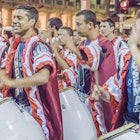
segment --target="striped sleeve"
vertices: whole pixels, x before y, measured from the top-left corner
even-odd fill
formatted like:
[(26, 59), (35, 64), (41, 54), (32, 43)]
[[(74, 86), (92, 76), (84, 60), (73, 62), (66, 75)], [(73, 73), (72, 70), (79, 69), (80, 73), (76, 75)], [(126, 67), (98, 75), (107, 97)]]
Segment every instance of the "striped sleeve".
[(130, 53), (127, 48), (126, 50), (124, 49), (123, 48), (120, 52), (119, 57), (120, 55), (119, 60), (119, 64), (117, 73), (113, 76), (109, 78), (105, 84), (103, 85), (104, 89), (108, 91), (110, 94), (110, 101), (113, 108), (116, 108), (119, 103), (121, 102), (122, 94), (126, 89), (125, 88), (126, 77), (127, 73), (127, 69), (129, 62), (130, 57)]
[(52, 53), (50, 51), (48, 47), (49, 46), (45, 46), (47, 45), (40, 42), (38, 42), (33, 51), (33, 57), (34, 55), (33, 59), (34, 63), (33, 64), (33, 68), (35, 72), (36, 72), (45, 67), (49, 66), (51, 68), (51, 72), (53, 73), (55, 69), (55, 64)]
[(66, 81), (66, 85), (76, 86), (75, 85), (77, 80), (78, 66), (78, 61), (76, 55), (69, 50), (68, 49), (64, 51), (62, 55), (61, 53), (63, 59), (66, 61), (69, 66), (69, 68), (67, 69), (62, 70), (61, 72), (63, 76), (65, 83)]
[(80, 60), (80, 64), (84, 67), (91, 70), (92, 71), (93, 71), (97, 70), (99, 65), (100, 53), (99, 46), (93, 42), (94, 43), (90, 43), (90, 45), (86, 46), (80, 46), (79, 48), (83, 57), (83, 58), (84, 59)]
[(9, 46), (6, 42), (0, 41), (0, 66), (1, 68), (5, 68), (6, 58), (7, 58), (8, 50)]

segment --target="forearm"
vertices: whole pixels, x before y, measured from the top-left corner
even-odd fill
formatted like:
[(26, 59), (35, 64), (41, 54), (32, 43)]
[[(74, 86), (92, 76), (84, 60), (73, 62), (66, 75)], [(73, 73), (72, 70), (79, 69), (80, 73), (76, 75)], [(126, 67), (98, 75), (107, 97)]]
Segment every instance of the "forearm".
[(68, 69), (69, 67), (69, 66), (65, 60), (63, 60), (63, 59), (57, 50), (54, 50), (56, 60), (59, 65), (62, 69)]
[(76, 47), (73, 41), (72, 40), (69, 44), (68, 42), (66, 46), (72, 51), (72, 52), (76, 54), (76, 56), (80, 59), (82, 59), (82, 56), (79, 49)]
[(49, 79), (50, 74), (49, 70), (48, 70), (45, 68), (41, 70), (32, 76), (24, 78), (19, 79), (15, 80), (17, 79), (10, 79), (6, 84), (7, 86), (11, 88), (15, 88), (19, 87), (24, 88), (29, 87), (42, 85), (47, 83)]

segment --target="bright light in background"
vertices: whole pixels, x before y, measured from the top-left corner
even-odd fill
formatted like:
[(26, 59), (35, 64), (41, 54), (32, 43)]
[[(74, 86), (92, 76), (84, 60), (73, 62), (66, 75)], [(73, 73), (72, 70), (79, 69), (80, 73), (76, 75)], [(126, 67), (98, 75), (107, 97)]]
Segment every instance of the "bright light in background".
[(7, 27), (8, 17), (8, 10), (4, 8), (2, 8), (2, 21), (3, 25), (6, 25)]
[(45, 29), (46, 28), (46, 24), (47, 22), (46, 19), (47, 21), (46, 16), (45, 12), (39, 12), (39, 28)]

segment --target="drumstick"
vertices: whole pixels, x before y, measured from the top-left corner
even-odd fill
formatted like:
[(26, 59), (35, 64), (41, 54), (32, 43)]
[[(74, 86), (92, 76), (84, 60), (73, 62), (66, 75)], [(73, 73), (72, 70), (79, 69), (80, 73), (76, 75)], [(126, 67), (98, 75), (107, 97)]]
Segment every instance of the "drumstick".
[(140, 112), (139, 114), (139, 129), (140, 127)]
[(98, 71), (97, 70), (95, 71), (94, 72), (95, 84), (96, 84), (98, 89), (99, 89), (99, 85), (98, 76)]
[(98, 73), (97, 69), (96, 71), (94, 71), (95, 85), (96, 83), (97, 88), (97, 92), (100, 93), (99, 86)]

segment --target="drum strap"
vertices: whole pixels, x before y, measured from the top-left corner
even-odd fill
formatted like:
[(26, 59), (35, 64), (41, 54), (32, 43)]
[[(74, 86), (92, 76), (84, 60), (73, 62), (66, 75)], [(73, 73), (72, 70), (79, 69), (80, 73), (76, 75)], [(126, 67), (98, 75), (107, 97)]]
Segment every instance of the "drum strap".
[[(16, 51), (14, 59), (14, 76), (16, 79), (17, 80), (21, 78), (22, 77), (21, 70), (22, 66), (21, 68), (21, 61), (20, 63), (21, 57), (20, 59), (21, 55), (20, 50), (20, 45), (19, 45)], [(23, 93), (23, 89), (21, 88), (16, 88), (15, 90), (15, 94), (16, 98), (22, 91)]]
[[(22, 72), (22, 61), (21, 63), (22, 53), (25, 46), (25, 42), (21, 42), (18, 47), (15, 54), (14, 61), (14, 76), (16, 79), (17, 80), (23, 77)], [(27, 96), (23, 88), (16, 88), (14, 89), (13, 98), (15, 98), (17, 103), (22, 105), (23, 106), (28, 106), (30, 105), (28, 101)]]
[(140, 126), (140, 112), (139, 114), (139, 128)]

